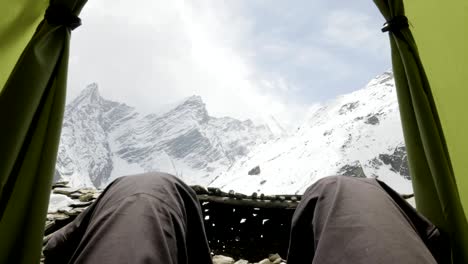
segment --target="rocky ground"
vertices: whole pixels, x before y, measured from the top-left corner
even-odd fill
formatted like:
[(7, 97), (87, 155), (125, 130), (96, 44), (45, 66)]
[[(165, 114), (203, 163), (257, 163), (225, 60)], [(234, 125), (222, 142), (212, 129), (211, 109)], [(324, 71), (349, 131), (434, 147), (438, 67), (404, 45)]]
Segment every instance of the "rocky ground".
[[(92, 202), (98, 198), (102, 191), (102, 190), (91, 188), (73, 188), (69, 187), (67, 182), (58, 182), (53, 185), (53, 189), (51, 194), (49, 208), (45, 225), (45, 236), (43, 242), (46, 243), (51, 234), (73, 220), (76, 216), (85, 210)], [(212, 255), (213, 264), (273, 264), (286, 263), (286, 261), (277, 254), (271, 254), (267, 257), (259, 262), (254, 262), (243, 259), (234, 259), (228, 256), (218, 255)], [(41, 263), (45, 260), (42, 258)]]
[[(49, 236), (54, 232), (69, 223), (99, 197), (102, 190), (91, 188), (73, 188), (69, 187), (67, 182), (58, 182), (53, 185), (47, 217), (45, 225), (45, 231), (44, 244), (46, 243)], [(222, 193), (219, 189), (209, 190), (204, 189), (200, 190), (192, 186), (197, 193), (201, 193), (206, 192), (211, 195), (219, 195), (213, 197), (224, 201), (225, 202), (233, 202), (256, 203), (258, 207), (260, 204), (267, 203), (271, 206), (291, 207), (295, 207), (302, 197), (298, 196), (265, 196), (262, 194), (259, 198), (255, 192), (252, 196), (247, 196), (239, 194), (229, 193)], [(243, 259), (234, 259), (228, 256), (218, 255), (213, 255), (213, 264), (246, 264), (250, 263), (265, 264), (272, 264), (287, 263), (277, 254), (270, 254), (268, 257), (258, 262), (254, 262)], [(403, 196), (408, 202), (414, 206), (414, 197), (410, 196)]]

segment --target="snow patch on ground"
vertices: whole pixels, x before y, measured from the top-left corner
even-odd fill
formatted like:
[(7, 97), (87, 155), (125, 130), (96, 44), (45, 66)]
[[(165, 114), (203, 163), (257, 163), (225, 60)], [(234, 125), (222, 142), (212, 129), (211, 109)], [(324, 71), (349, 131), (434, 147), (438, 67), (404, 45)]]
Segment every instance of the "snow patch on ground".
[(68, 206), (75, 202), (72, 199), (65, 195), (52, 193), (50, 196), (48, 211), (49, 213), (53, 213), (58, 211), (59, 210), (68, 210), (72, 209)]

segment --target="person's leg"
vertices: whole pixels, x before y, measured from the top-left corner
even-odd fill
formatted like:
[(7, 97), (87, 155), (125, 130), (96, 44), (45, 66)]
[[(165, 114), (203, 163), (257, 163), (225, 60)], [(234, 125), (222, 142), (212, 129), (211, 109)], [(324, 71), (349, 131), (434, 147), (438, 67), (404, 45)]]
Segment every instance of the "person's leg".
[(394, 191), (384, 184), (373, 179), (362, 179), (343, 176), (334, 176), (322, 179), (310, 187), (305, 193), (293, 217), (288, 258), (288, 264), (305, 264), (318, 263), (322, 264), (341, 263), (381, 263), (385, 264), (404, 263), (437, 263), (428, 247), (436, 246), (432, 243), (438, 239), (439, 233), (436, 227), (422, 217)]
[(210, 253), (204, 229), (200, 206), (194, 192), (180, 180), (172, 176), (160, 173), (149, 173), (140, 175), (122, 177), (112, 183), (92, 206), (71, 223), (53, 235), (47, 244), (44, 253), (46, 263), (128, 263), (207, 264), (211, 263)]

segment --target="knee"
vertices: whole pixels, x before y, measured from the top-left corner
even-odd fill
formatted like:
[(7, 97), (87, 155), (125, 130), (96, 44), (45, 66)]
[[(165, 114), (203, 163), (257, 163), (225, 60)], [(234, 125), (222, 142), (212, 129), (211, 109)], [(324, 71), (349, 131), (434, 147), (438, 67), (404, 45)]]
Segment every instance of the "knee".
[(332, 176), (328, 176), (320, 179), (315, 183), (313, 184), (321, 184), (323, 185), (334, 184), (339, 181), (340, 181), (345, 178), (349, 178), (348, 176), (334, 175)]
[(318, 180), (314, 183), (305, 191), (304, 195), (305, 195), (312, 192), (316, 192), (317, 190), (324, 191), (328, 191), (335, 190), (340, 185), (353, 185), (358, 184), (363, 180), (358, 178), (348, 176), (336, 175), (334, 176), (330, 176), (322, 178)]
[(175, 176), (170, 174), (159, 172), (150, 172), (146, 173), (123, 176), (117, 179), (111, 184), (108, 186), (119, 187), (125, 186), (135, 192), (139, 191), (142, 192), (152, 191), (165, 189), (166, 190), (170, 190), (179, 189), (175, 186), (185, 185), (182, 181)]
[(344, 178), (347, 176), (342, 176), (336, 175), (334, 176), (329, 176), (322, 178), (318, 180), (309, 187), (309, 189), (320, 186), (324, 187), (328, 186), (329, 187), (335, 185), (339, 182)]
[(169, 174), (161, 172), (145, 172), (147, 173), (136, 174), (123, 176), (115, 180), (118, 181), (123, 181), (125, 182), (139, 184), (137, 183), (143, 182), (147, 184), (160, 184), (164, 182), (171, 182), (180, 181), (176, 176)]

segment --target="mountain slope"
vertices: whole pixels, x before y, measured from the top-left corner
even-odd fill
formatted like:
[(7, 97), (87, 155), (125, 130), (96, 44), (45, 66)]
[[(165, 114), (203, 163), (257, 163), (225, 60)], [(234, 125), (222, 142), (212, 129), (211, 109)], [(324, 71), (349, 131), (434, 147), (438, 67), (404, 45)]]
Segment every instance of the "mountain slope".
[[(207, 185), (245, 193), (260, 192), (267, 193), (302, 193), (310, 184), (323, 177), (336, 174), (358, 177), (377, 177), (401, 193), (410, 193), (412, 190), (392, 72), (387, 72), (372, 80), (365, 88), (324, 103), (313, 105), (305, 114), (305, 121), (293, 131), (287, 131), (271, 116), (268, 125), (255, 125), (251, 120), (241, 121), (228, 117), (218, 118), (210, 116), (200, 96), (192, 96), (155, 114), (142, 115), (133, 108), (124, 104), (107, 100), (100, 95), (96, 84), (91, 84), (74, 100), (67, 106), (56, 168), (57, 176), (69, 182), (73, 186), (90, 186), (103, 187), (116, 177), (148, 171), (164, 171), (178, 176), (189, 184)], [(275, 131), (274, 136), (269, 127)]]
[(142, 116), (133, 108), (121, 103), (109, 101), (101, 97), (96, 84), (91, 84), (74, 100), (66, 108), (61, 141), (56, 169), (61, 179), (69, 181), (74, 186), (91, 186), (102, 187), (119, 176), (149, 171), (164, 171), (177, 175), (189, 183), (206, 184), (211, 181), (212, 176), (225, 170), (239, 158), (247, 154), (253, 146), (270, 138), (272, 134), (266, 126), (256, 126), (250, 121), (241, 121), (227, 117), (217, 118), (209, 116), (202, 99), (197, 96), (191, 96), (165, 113)]
[(225, 189), (242, 190), (247, 193), (260, 191), (264, 193), (301, 193), (312, 183), (318, 179), (326, 176), (339, 174), (357, 177), (377, 177), (385, 182), (400, 192), (408, 193), (412, 191), (401, 126), (392, 72), (386, 72), (373, 80), (363, 89), (322, 104), (312, 106), (305, 121), (290, 137), (282, 137), (275, 140), (261, 145), (240, 160), (227, 171), (210, 184)]

